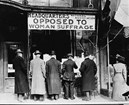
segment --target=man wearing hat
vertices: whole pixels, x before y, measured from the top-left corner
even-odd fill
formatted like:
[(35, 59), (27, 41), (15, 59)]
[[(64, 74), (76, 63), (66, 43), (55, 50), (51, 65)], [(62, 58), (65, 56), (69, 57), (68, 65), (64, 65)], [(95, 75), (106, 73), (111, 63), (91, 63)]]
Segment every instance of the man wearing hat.
[(72, 59), (72, 55), (70, 52), (68, 55), (68, 59), (63, 63), (62, 74), (63, 74), (64, 88), (64, 99), (68, 99), (69, 98), (73, 100), (74, 98), (75, 100), (74, 93), (74, 80), (75, 82), (74, 68), (77, 69), (78, 68), (76, 64)]
[(46, 75), (45, 77), (46, 73), (45, 68), (45, 63), (40, 57), (41, 54), (39, 50), (36, 50), (35, 53), (35, 59), (31, 60), (30, 65), (30, 72), (32, 75), (32, 80), (31, 93), (34, 97), (35, 102), (39, 97), (40, 102), (41, 101), (45, 100), (44, 99), (44, 94), (46, 93), (45, 86), (45, 79)]
[(97, 67), (94, 61), (89, 58), (89, 54), (90, 55), (88, 52), (84, 52), (84, 55), (85, 59), (81, 64), (81, 66), (79, 70), (81, 72), (82, 80), (82, 93), (83, 91), (86, 95), (86, 96), (83, 100), (87, 101), (91, 100), (91, 93), (94, 89), (95, 91), (95, 76), (97, 71)]
[(59, 97), (59, 94), (61, 94), (61, 81), (60, 77), (61, 73), (61, 64), (56, 58), (55, 51), (52, 51), (51, 54), (51, 59), (46, 62), (46, 73), (47, 87), (49, 89), (47, 89), (49, 97), (51, 98), (51, 100), (55, 99), (56, 101)]
[(30, 92), (29, 91), (29, 87), (27, 75), (27, 67), (23, 58), (23, 51), (22, 53), (21, 49), (17, 49), (16, 54), (18, 55), (14, 58), (13, 63), (13, 67), (15, 70), (15, 94), (17, 94), (17, 97), (19, 101), (24, 101), (22, 100), (26, 98), (26, 93)]

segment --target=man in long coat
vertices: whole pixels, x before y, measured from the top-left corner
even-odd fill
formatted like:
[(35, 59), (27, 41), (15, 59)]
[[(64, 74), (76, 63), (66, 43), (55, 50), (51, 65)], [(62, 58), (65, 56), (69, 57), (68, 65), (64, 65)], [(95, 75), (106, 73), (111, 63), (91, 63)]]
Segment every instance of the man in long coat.
[(61, 81), (60, 77), (61, 73), (61, 65), (59, 61), (57, 59), (56, 61), (56, 56), (54, 51), (52, 51), (51, 58), (51, 59), (46, 62), (46, 76), (47, 82), (48, 94), (52, 100), (55, 99), (55, 100), (59, 98), (59, 94), (61, 94)]
[(31, 94), (34, 95), (34, 100), (36, 101), (38, 98), (39, 96), (39, 100), (42, 101), (44, 100), (44, 94), (46, 93), (45, 84), (45, 74), (46, 76), (45, 71), (46, 73), (45, 67), (45, 63), (40, 57), (40, 51), (38, 50), (36, 50), (35, 55), (36, 56), (35, 59), (31, 60), (30, 65), (30, 72), (32, 75), (32, 83), (31, 90)]
[(64, 99), (68, 99), (69, 98), (73, 100), (74, 98), (75, 100), (74, 93), (74, 80), (75, 82), (74, 68), (77, 69), (78, 68), (76, 64), (72, 59), (72, 54), (68, 54), (68, 60), (67, 60), (63, 63), (63, 67), (62, 71), (63, 73), (64, 87)]
[(93, 60), (89, 59), (89, 54), (87, 52), (83, 55), (86, 57), (85, 59), (81, 64), (81, 66), (79, 70), (80, 70), (82, 77), (82, 91), (86, 93), (86, 95), (85, 99), (82, 99), (87, 101), (90, 100), (91, 100), (91, 98), (90, 94), (95, 88), (95, 77), (97, 70), (97, 68), (95, 62)]
[(17, 52), (17, 56), (14, 58), (13, 63), (13, 67), (15, 70), (15, 94), (17, 94), (17, 97), (19, 101), (23, 101), (23, 97), (24, 99), (26, 95), (29, 91), (29, 86), (27, 74), (27, 67), (24, 60), (22, 56), (23, 52), (19, 49), (17, 49), (16, 54)]

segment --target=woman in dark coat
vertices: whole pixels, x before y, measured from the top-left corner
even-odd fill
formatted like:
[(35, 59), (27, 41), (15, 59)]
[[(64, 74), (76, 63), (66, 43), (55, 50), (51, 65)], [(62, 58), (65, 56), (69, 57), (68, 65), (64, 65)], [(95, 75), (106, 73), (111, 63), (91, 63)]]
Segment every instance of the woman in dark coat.
[(82, 91), (86, 93), (86, 98), (83, 100), (90, 100), (91, 99), (90, 94), (90, 92), (94, 90), (95, 88), (95, 75), (97, 71), (97, 68), (95, 62), (93, 60), (89, 59), (89, 56), (88, 55), (84, 55), (87, 56), (83, 62), (82, 61), (81, 66), (79, 70), (80, 70), (82, 77)]
[(14, 59), (13, 62), (13, 66), (15, 70), (15, 94), (17, 94), (18, 98), (18, 100), (23, 101), (20, 99), (24, 98), (21, 96), (24, 96), (25, 98), (25, 96), (28, 92), (29, 91), (29, 87), (27, 75), (27, 68), (23, 58), (22, 55), (23, 52), (19, 49), (18, 49), (16, 53), (17, 53), (17, 55)]
[(47, 86), (48, 90), (47, 88), (48, 94), (51, 98), (53, 100), (54, 99), (58, 99), (59, 98), (59, 94), (61, 94), (61, 83), (60, 76), (61, 72), (60, 74), (61, 69), (61, 65), (59, 61), (55, 59), (57, 58), (56, 57), (54, 53), (52, 53), (52, 56), (50, 60), (46, 62), (46, 72)]

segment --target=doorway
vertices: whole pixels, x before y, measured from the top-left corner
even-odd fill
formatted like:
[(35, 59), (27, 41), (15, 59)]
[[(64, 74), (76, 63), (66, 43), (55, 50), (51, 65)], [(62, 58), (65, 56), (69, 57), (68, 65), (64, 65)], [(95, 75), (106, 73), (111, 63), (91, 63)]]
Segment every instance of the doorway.
[(15, 70), (13, 67), (13, 60), (16, 55), (16, 49), (18, 48), (23, 49), (23, 47), (21, 43), (19, 42), (5, 42), (4, 45), (4, 57), (3, 55), (4, 61), (4, 92), (14, 93), (14, 84), (15, 86), (14, 82)]
[(43, 54), (50, 54), (52, 50), (54, 50), (56, 54), (58, 60), (61, 61), (61, 59), (66, 57), (67, 54), (71, 52), (72, 47), (71, 40), (72, 40), (71, 38), (70, 31), (65, 30), (61, 31), (63, 30), (31, 30), (30, 33), (30, 37), (31, 41), (30, 39), (31, 45), (30, 50), (31, 54), (31, 56), (33, 52), (38, 49), (39, 50), (42, 52), (42, 56), (41, 56), (43, 59)]

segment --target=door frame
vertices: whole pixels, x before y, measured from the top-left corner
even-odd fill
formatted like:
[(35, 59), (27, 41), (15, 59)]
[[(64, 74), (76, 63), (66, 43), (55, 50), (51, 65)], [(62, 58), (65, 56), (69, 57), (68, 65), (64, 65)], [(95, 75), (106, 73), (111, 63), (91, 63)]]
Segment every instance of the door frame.
[[(19, 42), (12, 42), (6, 41), (8, 42), (4, 42), (3, 53), (3, 82), (4, 92), (7, 92), (6, 88), (8, 80), (11, 79), (9, 80), (14, 81), (14, 77), (8, 77), (8, 51), (7, 47), (10, 45), (17, 44), (15, 45), (20, 45), (20, 49), (21, 48), (23, 47), (21, 43)], [(12, 91), (13, 91), (13, 90), (12, 89)]]

